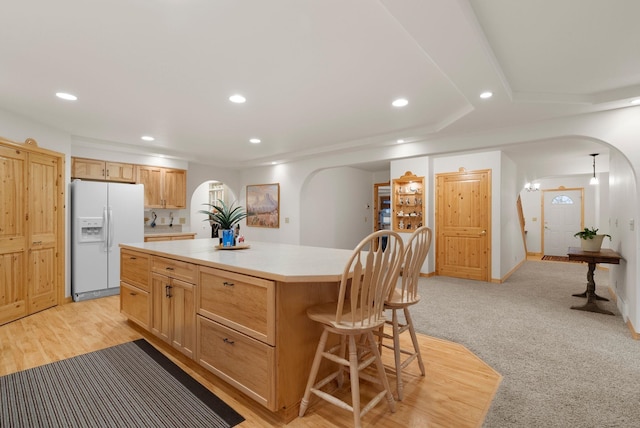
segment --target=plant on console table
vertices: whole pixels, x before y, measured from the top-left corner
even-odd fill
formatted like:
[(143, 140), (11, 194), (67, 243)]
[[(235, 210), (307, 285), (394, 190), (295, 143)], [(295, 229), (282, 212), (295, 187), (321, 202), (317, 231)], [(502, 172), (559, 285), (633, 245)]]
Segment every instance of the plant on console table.
[(233, 238), (233, 243), (230, 245), (235, 245), (235, 238), (233, 228), (239, 221), (247, 217), (247, 213), (242, 206), (234, 206), (235, 202), (228, 205), (219, 199), (217, 203), (207, 204), (202, 204), (209, 206), (211, 210), (201, 210), (197, 212), (208, 216), (207, 220), (213, 224), (217, 224), (221, 230), (221, 237), (224, 237), (224, 231), (227, 230)]
[(608, 237), (611, 241), (611, 236), (607, 234), (598, 234), (598, 229), (594, 228), (583, 228), (585, 229), (575, 234), (574, 233), (574, 237), (579, 237), (581, 240), (581, 250), (586, 251), (599, 252), (601, 248), (602, 242), (604, 237)]

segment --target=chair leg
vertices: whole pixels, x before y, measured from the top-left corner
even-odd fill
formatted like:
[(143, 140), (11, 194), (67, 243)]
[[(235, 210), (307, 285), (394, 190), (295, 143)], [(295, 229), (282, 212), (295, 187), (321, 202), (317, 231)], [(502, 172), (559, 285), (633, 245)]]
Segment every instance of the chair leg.
[(408, 307), (404, 307), (404, 313), (406, 321), (409, 327), (409, 330), (414, 349), (418, 362), (422, 377), (425, 376), (425, 368), (422, 359), (419, 345), (417, 337), (415, 331), (412, 319)]
[(350, 374), (352, 398), (352, 405), (354, 421), (354, 426), (357, 428), (361, 428), (360, 401), (360, 395), (358, 361), (358, 351), (355, 336), (349, 334), (349, 354)]
[(398, 318), (397, 309), (392, 309), (392, 329), (393, 343), (394, 357), (395, 367), (396, 381), (397, 397), (400, 402), (403, 398), (402, 366), (400, 343), (400, 328)]
[(299, 412), (299, 416), (302, 417), (306, 411), (309, 403), (309, 399), (311, 394), (311, 389), (315, 382), (322, 358), (322, 354), (324, 351), (328, 337), (329, 331), (326, 329), (324, 329), (318, 344), (315, 356), (312, 365), (308, 380), (303, 398), (301, 402)]
[(376, 365), (378, 373), (378, 376), (386, 392), (386, 396), (389, 408), (392, 412), (396, 412), (395, 402), (386, 374), (384, 366), (374, 338), (373, 332), (370, 331), (367, 333), (369, 341), (369, 345), (372, 353), (375, 357)]
[[(346, 358), (346, 350), (347, 344), (345, 335), (341, 335), (340, 340), (340, 350), (338, 355), (342, 358)], [(341, 367), (340, 365), (338, 374), (336, 379), (338, 387), (338, 388), (342, 388), (342, 387), (344, 383), (344, 369), (342, 365)]]

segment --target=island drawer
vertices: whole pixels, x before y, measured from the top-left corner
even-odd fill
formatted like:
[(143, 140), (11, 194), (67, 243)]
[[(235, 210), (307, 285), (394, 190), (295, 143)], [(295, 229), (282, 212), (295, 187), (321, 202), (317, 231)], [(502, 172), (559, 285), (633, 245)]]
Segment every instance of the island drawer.
[(146, 329), (150, 329), (151, 309), (151, 300), (148, 292), (120, 281), (120, 311), (128, 317), (128, 319), (136, 323)]
[(147, 291), (149, 291), (149, 280), (150, 258), (148, 254), (133, 251), (126, 249), (121, 249), (120, 257), (121, 261), (120, 266), (121, 272), (120, 274), (121, 280)]
[(274, 374), (275, 370), (275, 353), (274, 348), (227, 327), (199, 315), (197, 315), (197, 357), (199, 363), (216, 375), (237, 388), (270, 410), (276, 411)]
[(198, 313), (211, 319), (271, 345), (275, 345), (275, 283), (272, 281), (212, 268), (200, 266), (198, 294)]
[(151, 264), (151, 270), (154, 272), (185, 281), (196, 285), (197, 271), (197, 266), (190, 263), (172, 259), (157, 256), (153, 256)]

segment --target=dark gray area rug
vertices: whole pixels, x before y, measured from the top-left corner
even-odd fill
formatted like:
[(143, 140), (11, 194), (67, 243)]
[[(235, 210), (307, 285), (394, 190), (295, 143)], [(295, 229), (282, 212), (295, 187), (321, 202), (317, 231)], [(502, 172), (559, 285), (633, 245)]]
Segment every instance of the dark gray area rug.
[(0, 427), (232, 427), (243, 421), (243, 417), (144, 340), (135, 341), (23, 371), (0, 377)]
[[(418, 332), (459, 343), (467, 347), (504, 377), (483, 425), (487, 428), (524, 427), (566, 428), (619, 427), (640, 427), (640, 341), (633, 340), (615, 303), (598, 301), (599, 306), (614, 312), (615, 316), (572, 310), (570, 306), (584, 304), (586, 299), (571, 296), (586, 289), (587, 264), (532, 261), (526, 261), (506, 282), (499, 284), (443, 277), (420, 278), (421, 302), (410, 309)], [(608, 272), (597, 270), (596, 275), (597, 293), (607, 297)]]

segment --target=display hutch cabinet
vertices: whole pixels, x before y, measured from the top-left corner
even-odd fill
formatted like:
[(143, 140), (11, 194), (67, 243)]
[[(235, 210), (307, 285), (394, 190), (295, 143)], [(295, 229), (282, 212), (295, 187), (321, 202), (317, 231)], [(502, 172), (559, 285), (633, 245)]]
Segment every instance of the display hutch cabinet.
[(424, 202), (425, 194), (424, 177), (415, 176), (412, 172), (407, 171), (404, 175), (392, 181), (392, 216), (391, 214), (392, 229), (397, 232), (403, 232), (410, 233), (425, 223), (424, 215), (425, 215)]

